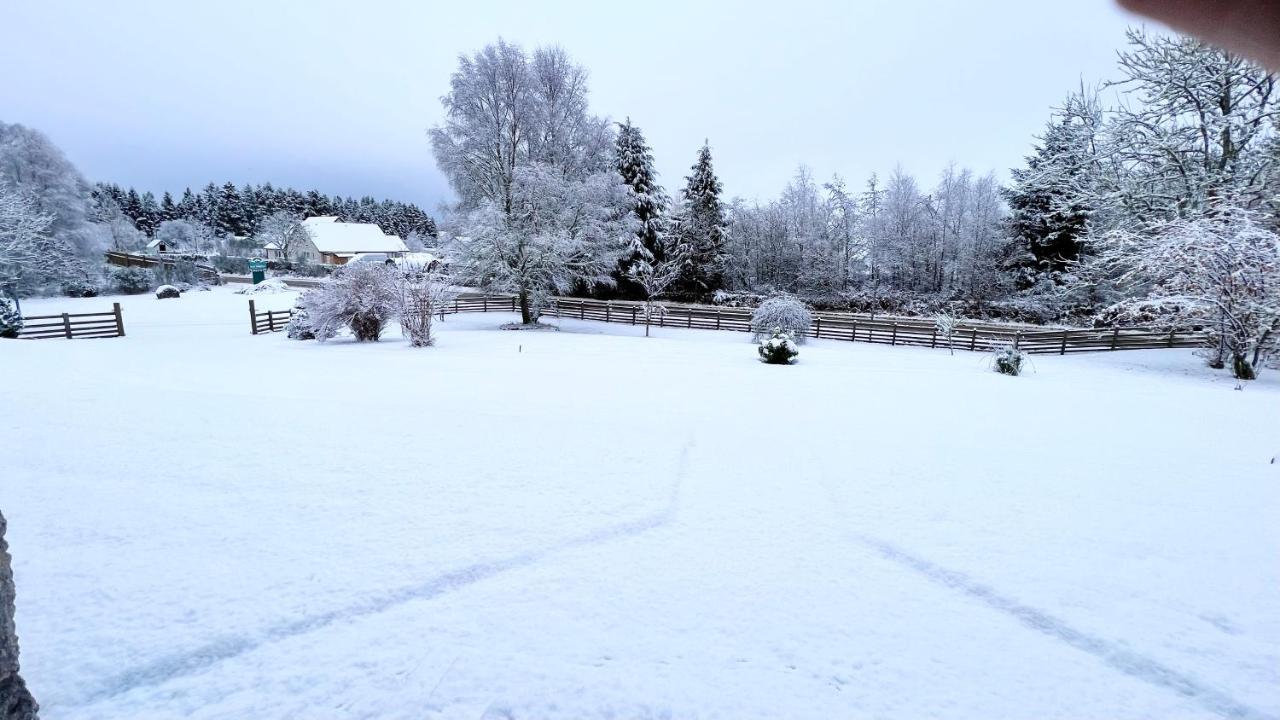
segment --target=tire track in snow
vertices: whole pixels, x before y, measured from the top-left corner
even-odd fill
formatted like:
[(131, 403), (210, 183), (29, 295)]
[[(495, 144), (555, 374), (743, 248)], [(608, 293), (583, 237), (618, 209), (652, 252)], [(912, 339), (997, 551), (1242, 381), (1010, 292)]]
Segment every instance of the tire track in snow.
[(1172, 691), (1196, 702), (1203, 708), (1221, 717), (1245, 720), (1276, 720), (1274, 716), (1265, 714), (1194, 678), (1112, 641), (1075, 629), (1064, 621), (1036, 608), (1023, 604), (960, 572), (945, 568), (880, 539), (862, 534), (854, 534), (858, 541), (874, 550), (883, 558), (914, 571), (931, 581), (967, 595), (1043, 634), (1092, 655), (1119, 672), (1152, 685)]
[(681, 448), (670, 493), (665, 507), (653, 513), (631, 520), (607, 526), (536, 549), (491, 561), (474, 564), (438, 575), (418, 584), (402, 587), (342, 608), (272, 625), (256, 635), (226, 637), (192, 650), (164, 657), (117, 675), (77, 702), (69, 703), (72, 707), (88, 705), (118, 696), (139, 688), (154, 686), (204, 670), (220, 662), (240, 656), (266, 645), (322, 629), (339, 621), (353, 620), (378, 614), (409, 602), (435, 598), (510, 571), (533, 566), (557, 554), (642, 534), (671, 524), (678, 514), (680, 495), (687, 471), (689, 453), (695, 444), (692, 436)]

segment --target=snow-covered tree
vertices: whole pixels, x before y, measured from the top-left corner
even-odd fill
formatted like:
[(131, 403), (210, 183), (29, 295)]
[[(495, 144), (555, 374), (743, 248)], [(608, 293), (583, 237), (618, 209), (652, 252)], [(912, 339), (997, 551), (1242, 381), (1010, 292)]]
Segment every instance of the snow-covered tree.
[(285, 211), (277, 211), (262, 219), (259, 223), (255, 238), (260, 245), (272, 243), (277, 245), (283, 258), (287, 260), (297, 259), (299, 256), (308, 254), (311, 249), (311, 240), (309, 232), (298, 217)]
[(19, 295), (40, 284), (61, 279), (71, 271), (79, 267), (71, 247), (51, 232), (53, 220), (51, 214), (42, 212), (34, 198), (11, 185), (6, 179), (0, 177), (0, 289), (16, 301)]
[(307, 293), (303, 301), (311, 327), (316, 338), (323, 341), (335, 337), (343, 328), (349, 328), (357, 341), (378, 341), (387, 323), (399, 313), (401, 302), (400, 285), (396, 268), (378, 263), (356, 263), (339, 268), (324, 285)]
[(776, 330), (780, 330), (793, 336), (797, 342), (803, 343), (812, 322), (812, 315), (809, 308), (801, 301), (794, 297), (786, 295), (780, 295), (765, 300), (753, 313), (751, 324), (753, 340), (758, 341), (763, 337)]
[[(634, 126), (629, 119), (620, 124), (615, 144), (615, 162), (618, 173), (630, 191), (630, 211), (637, 222), (637, 229), (632, 240), (631, 247), (620, 268), (624, 288), (630, 281), (630, 269), (638, 262), (647, 262), (650, 266), (641, 273), (653, 277), (654, 264), (664, 261), (666, 227), (665, 216), (669, 200), (657, 182), (657, 174), (653, 167), (653, 157), (640, 129)], [(643, 297), (649, 294), (642, 288), (630, 288), (638, 291), (637, 296)]]
[(103, 247), (99, 245), (104, 236), (91, 225), (92, 198), (89, 184), (62, 152), (43, 133), (23, 125), (0, 122), (0, 177), (18, 191), (30, 197), (38, 211), (50, 217), (49, 234), (61, 244), (72, 249), (79, 259), (99, 261)]
[(515, 169), (509, 209), (502, 201), (489, 201), (460, 219), (459, 234), (452, 245), (453, 269), (463, 284), (473, 284), (490, 291), (517, 293), (523, 324), (532, 324), (553, 294), (614, 283), (612, 272), (629, 245), (635, 221), (627, 211), (630, 201), (627, 189), (613, 172), (596, 173), (580, 181), (569, 179), (551, 166), (534, 165)]
[(1112, 308), (1122, 316), (1163, 319), (1174, 327), (1197, 324), (1210, 334), (1209, 360), (1219, 366), (1229, 361), (1236, 377), (1251, 380), (1261, 365), (1280, 350), (1280, 236), (1258, 213), (1245, 207), (1247, 202), (1232, 203), (1217, 202), (1211, 212), (1194, 218), (1178, 218), (1159, 225), (1149, 225), (1139, 232), (1121, 228), (1096, 238), (1098, 257), (1090, 270), (1114, 280), (1134, 296)]
[(682, 243), (688, 247), (689, 261), (677, 289), (686, 295), (704, 295), (723, 288), (727, 257), (727, 224), (721, 198), (722, 186), (713, 169), (709, 144), (704, 142), (682, 193), (680, 206), (675, 221), (675, 229)]
[(449, 276), (439, 269), (413, 264), (399, 267), (400, 306), (399, 315), (403, 334), (413, 347), (426, 347), (434, 344), (433, 324), (435, 316), (445, 304), (451, 301), (457, 294)]
[(644, 301), (643, 310), (646, 338), (650, 335), (651, 322), (656, 312), (663, 312), (662, 306), (658, 304), (673, 284), (679, 279), (687, 261), (687, 248), (674, 239), (660, 233), (652, 250), (643, 254), (639, 258), (633, 259), (627, 271), (627, 279), (640, 289)]

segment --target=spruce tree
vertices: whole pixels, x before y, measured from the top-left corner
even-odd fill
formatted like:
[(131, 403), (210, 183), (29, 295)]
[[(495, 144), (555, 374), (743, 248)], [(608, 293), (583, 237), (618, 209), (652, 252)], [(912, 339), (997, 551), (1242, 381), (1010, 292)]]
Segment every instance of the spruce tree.
[(630, 299), (643, 299), (643, 290), (627, 277), (631, 268), (638, 261), (654, 262), (663, 260), (664, 251), (662, 237), (665, 232), (665, 215), (669, 200), (657, 182), (657, 174), (653, 167), (653, 157), (641, 131), (628, 119), (620, 125), (615, 144), (615, 166), (624, 183), (630, 188), (631, 212), (639, 222), (630, 251), (622, 260), (616, 273), (619, 294)]
[(1079, 260), (1090, 212), (1079, 191), (1081, 176), (1090, 165), (1079, 142), (1078, 132), (1069, 118), (1050, 123), (1034, 155), (1027, 158), (1027, 167), (1011, 170), (1012, 186), (1005, 193), (1011, 212), (1008, 222), (1010, 234), (1021, 250), (1014, 262), (1017, 284), (1025, 290), (1043, 279), (1058, 281), (1062, 273)]
[(677, 292), (690, 296), (704, 295), (723, 289), (726, 257), (727, 224), (721, 199), (722, 185), (714, 173), (709, 145), (704, 142), (690, 176), (686, 180), (678, 222), (678, 230), (682, 243), (688, 246), (689, 261), (677, 287)]

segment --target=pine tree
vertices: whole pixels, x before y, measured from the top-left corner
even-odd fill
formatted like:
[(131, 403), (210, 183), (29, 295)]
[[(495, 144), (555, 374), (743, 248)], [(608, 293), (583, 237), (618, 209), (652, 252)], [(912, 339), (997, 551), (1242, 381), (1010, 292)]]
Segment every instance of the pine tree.
[(657, 174), (653, 167), (653, 156), (640, 130), (628, 119), (620, 125), (615, 144), (615, 166), (625, 185), (630, 189), (631, 212), (639, 223), (629, 251), (620, 264), (617, 273), (619, 295), (631, 299), (644, 299), (643, 289), (631, 278), (633, 266), (641, 262), (662, 262), (664, 251), (663, 235), (666, 231), (665, 216), (669, 200), (657, 182)]
[(161, 222), (169, 220), (177, 219), (177, 208), (170, 192), (164, 191), (160, 204), (160, 211), (159, 218)]
[(678, 292), (687, 295), (704, 295), (722, 289), (724, 285), (727, 224), (721, 199), (722, 186), (713, 170), (709, 145), (704, 143), (684, 188), (678, 224), (681, 241), (688, 246), (689, 261), (677, 287)]
[(1065, 115), (1051, 121), (1034, 155), (1027, 157), (1027, 167), (1011, 170), (1012, 187), (1004, 194), (1012, 212), (1008, 222), (1011, 236), (1021, 249), (1014, 262), (1018, 286), (1030, 288), (1043, 278), (1056, 282), (1079, 259), (1090, 216), (1090, 209), (1082, 188), (1088, 185), (1087, 175), (1092, 167), (1088, 143), (1082, 141), (1082, 128), (1077, 118)]

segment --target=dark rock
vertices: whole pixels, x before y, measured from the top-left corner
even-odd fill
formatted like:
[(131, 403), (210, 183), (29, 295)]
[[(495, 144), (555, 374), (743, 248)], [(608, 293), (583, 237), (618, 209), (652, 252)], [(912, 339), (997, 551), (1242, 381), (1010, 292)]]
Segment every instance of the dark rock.
[(19, 674), (18, 649), (14, 618), (15, 608), (15, 590), (11, 568), (11, 560), (4, 537), (7, 526), (4, 516), (0, 512), (0, 720), (37, 720), (38, 706)]

